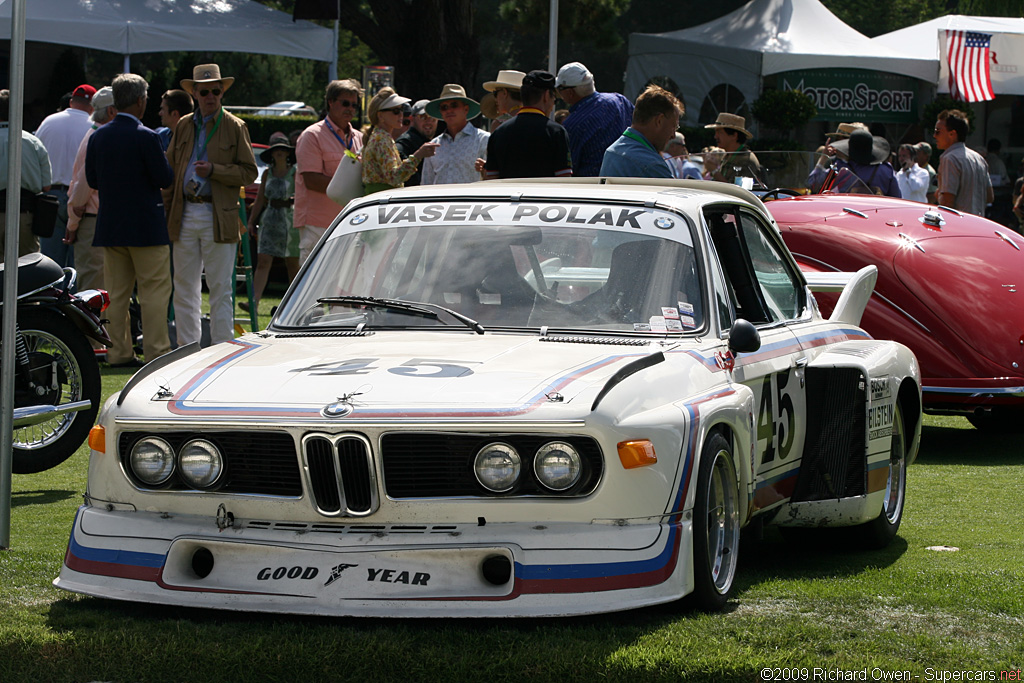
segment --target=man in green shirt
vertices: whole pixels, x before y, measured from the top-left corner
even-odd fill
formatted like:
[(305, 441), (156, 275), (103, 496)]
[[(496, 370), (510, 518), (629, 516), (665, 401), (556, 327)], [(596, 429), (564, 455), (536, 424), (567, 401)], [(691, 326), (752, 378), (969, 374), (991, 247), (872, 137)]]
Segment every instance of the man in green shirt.
[[(23, 195), (32, 195), (49, 190), (52, 182), (49, 158), (44, 145), (38, 138), (22, 130), (21, 173), (21, 187)], [(0, 259), (5, 248), (9, 128), (8, 124), (10, 96), (9, 89), (0, 90), (0, 192), (3, 196), (3, 205), (4, 211), (0, 213)], [(32, 233), (32, 206), (25, 196), (21, 202), (18, 256), (40, 251), (38, 237)]]

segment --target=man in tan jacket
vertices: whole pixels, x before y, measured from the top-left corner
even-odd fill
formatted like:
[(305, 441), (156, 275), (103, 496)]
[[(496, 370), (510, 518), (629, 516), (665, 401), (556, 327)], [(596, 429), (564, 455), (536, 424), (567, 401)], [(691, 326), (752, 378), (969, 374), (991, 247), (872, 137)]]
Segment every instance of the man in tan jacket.
[(233, 77), (221, 77), (218, 64), (207, 64), (194, 67), (193, 78), (181, 80), (181, 87), (197, 100), (194, 115), (179, 120), (166, 154), (174, 172), (174, 181), (164, 193), (169, 235), (172, 243), (174, 274), (174, 306), (178, 346), (201, 340), (201, 274), (205, 270), (209, 294), (212, 344), (230, 340), (234, 336), (232, 298), (237, 247), (244, 229), (239, 217), (240, 187), (255, 181), (257, 169), (245, 123), (222, 108), (223, 93), (235, 82)]

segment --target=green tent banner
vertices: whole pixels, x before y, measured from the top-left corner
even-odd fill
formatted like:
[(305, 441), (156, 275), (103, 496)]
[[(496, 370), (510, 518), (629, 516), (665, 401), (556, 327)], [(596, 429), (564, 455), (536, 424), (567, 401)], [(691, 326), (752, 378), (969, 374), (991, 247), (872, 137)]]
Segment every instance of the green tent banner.
[(879, 71), (856, 69), (829, 69), (824, 68), (789, 71), (774, 75), (775, 86), (784, 91), (798, 90), (812, 98), (818, 111), (815, 121), (834, 121), (839, 120), (902, 123), (913, 123), (918, 120), (922, 91), (926, 84), (918, 79)]

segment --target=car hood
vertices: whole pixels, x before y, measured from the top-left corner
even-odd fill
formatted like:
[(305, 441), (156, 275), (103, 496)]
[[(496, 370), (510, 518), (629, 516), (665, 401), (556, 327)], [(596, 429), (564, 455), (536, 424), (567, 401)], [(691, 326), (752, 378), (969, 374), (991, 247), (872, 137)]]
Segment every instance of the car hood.
[(591, 401), (580, 401), (578, 410), (572, 402), (583, 394), (593, 397), (617, 369), (633, 360), (656, 353), (658, 347), (551, 342), (517, 335), (460, 335), (413, 332), (384, 332), (365, 337), (347, 338), (330, 337), (262, 338), (253, 334), (207, 349), (150, 372), (131, 392), (131, 401), (125, 401), (125, 411), (149, 413), (162, 404), (171, 414), (199, 418), (320, 418), (322, 409), (332, 404), (349, 403), (352, 418), (379, 419), (402, 418), (474, 418), (526, 416), (538, 417), (546, 406), (560, 406), (559, 419), (589, 412)]
[(1011, 242), (994, 235), (952, 236), (940, 235), (918, 241), (896, 252), (893, 263), (896, 274), (905, 287), (929, 309), (942, 315), (945, 324), (959, 337), (981, 355), (1015, 375), (1020, 375), (1024, 362), (1024, 281), (1020, 278), (1024, 271), (1024, 253)]

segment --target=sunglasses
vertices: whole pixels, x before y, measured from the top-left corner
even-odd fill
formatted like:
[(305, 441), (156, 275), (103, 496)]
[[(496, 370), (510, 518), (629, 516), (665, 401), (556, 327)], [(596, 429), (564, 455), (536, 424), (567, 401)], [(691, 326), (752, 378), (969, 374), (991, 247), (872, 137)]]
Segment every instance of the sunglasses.
[(438, 106), (441, 111), (446, 111), (454, 109), (459, 109), (464, 104), (460, 102), (454, 103), (443, 103)]
[(221, 96), (222, 90), (218, 88), (213, 89), (203, 89), (198, 91), (201, 97), (205, 97), (212, 93), (215, 96)]
[(341, 107), (346, 108), (354, 108), (358, 107), (358, 101), (351, 101), (340, 99), (336, 100)]
[(382, 110), (381, 111), (383, 112), (397, 114), (402, 114), (403, 111), (401, 107), (395, 107), (397, 108), (393, 108)]

